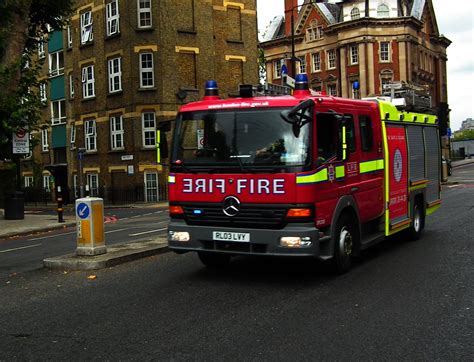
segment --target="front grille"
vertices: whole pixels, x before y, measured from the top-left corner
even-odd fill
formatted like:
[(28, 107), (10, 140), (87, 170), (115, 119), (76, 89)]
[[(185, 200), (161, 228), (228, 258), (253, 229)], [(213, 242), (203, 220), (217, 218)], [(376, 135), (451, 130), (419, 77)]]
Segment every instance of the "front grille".
[(226, 226), (256, 228), (281, 228), (285, 226), (285, 216), (287, 211), (287, 207), (271, 205), (241, 205), (240, 211), (235, 217), (230, 217), (224, 214), (221, 204), (195, 204), (191, 205), (183, 205), (184, 213), (184, 217), (187, 223), (191, 225)]

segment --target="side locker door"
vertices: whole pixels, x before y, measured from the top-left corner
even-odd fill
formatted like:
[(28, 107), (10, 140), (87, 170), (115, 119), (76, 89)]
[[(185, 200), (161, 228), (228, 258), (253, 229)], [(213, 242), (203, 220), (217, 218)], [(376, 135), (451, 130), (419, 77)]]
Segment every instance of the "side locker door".
[(386, 129), (388, 148), (388, 200), (388, 207), (390, 228), (394, 230), (398, 226), (402, 226), (408, 219), (408, 158), (406, 134), (404, 125), (397, 125), (387, 124)]

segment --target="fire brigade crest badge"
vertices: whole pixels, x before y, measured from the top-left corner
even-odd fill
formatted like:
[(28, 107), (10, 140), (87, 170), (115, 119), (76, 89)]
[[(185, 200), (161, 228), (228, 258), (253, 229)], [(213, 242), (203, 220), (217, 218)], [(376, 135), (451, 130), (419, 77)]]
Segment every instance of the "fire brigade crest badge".
[(334, 164), (333, 166), (332, 164), (328, 166), (328, 178), (331, 183), (334, 181), (335, 177), (335, 173)]

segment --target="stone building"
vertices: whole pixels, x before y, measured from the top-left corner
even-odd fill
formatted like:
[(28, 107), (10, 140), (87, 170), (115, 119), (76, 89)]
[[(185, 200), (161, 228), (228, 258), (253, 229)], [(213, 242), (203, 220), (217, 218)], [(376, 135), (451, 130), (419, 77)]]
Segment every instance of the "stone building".
[[(35, 184), (50, 189), (54, 175), (55, 184), (71, 199), (79, 195), (78, 149), (86, 149), (82, 160), (83, 180), (91, 195), (98, 195), (112, 202), (142, 201), (149, 202), (157, 201), (166, 187), (166, 168), (158, 164), (156, 158), (156, 129), (167, 130), (180, 105), (202, 98), (205, 80), (217, 79), (223, 98), (237, 92), (240, 83), (258, 83), (256, 11), (256, 0), (165, 0), (159, 2), (148, 0), (80, 0), (68, 26), (61, 31), (52, 31), (39, 51), (39, 59), (44, 61), (41, 93), (44, 99), (44, 120), (41, 131), (34, 136), (39, 140), (32, 157), (24, 162), (24, 186)], [(40, 172), (33, 172), (33, 163)]]
[[(298, 0), (285, 0), (285, 12), (282, 16), (276, 17), (268, 28), (260, 45), (263, 49), (266, 60), (267, 82), (277, 84), (282, 84), (282, 66), (285, 65), (290, 76), (294, 77), (295, 73), (307, 73), (314, 91), (323, 91), (330, 95), (354, 98), (368, 97), (384, 94), (384, 85), (395, 83), (404, 85), (414, 91), (422, 91), (431, 97), (431, 109), (438, 114), (440, 124), (441, 136), (446, 135), (446, 129), (449, 125), (449, 109), (447, 95), (446, 49), (452, 43), (438, 31), (432, 0), (346, 0), (331, 4), (327, 1), (305, 0), (302, 5), (298, 5)], [(448, 146), (444, 145), (446, 153), (450, 151)]]

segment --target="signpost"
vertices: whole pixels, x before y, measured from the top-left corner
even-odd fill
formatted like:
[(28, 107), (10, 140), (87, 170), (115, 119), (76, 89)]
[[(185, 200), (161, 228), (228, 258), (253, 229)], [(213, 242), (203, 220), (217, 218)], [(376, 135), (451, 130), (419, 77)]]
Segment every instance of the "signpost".
[(12, 141), (13, 150), (13, 154), (30, 154), (29, 133), (24, 129), (20, 128), (17, 132), (13, 134)]

